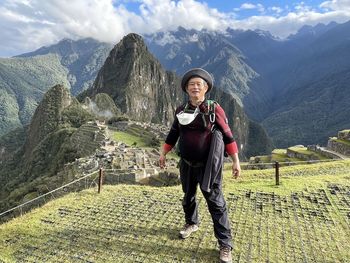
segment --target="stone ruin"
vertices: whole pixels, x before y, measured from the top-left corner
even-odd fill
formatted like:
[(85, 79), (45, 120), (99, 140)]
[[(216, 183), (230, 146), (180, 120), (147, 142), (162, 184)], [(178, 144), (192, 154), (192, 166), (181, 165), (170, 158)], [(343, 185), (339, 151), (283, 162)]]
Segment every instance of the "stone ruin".
[(328, 149), (335, 152), (339, 153), (347, 157), (350, 157), (350, 130), (344, 130), (338, 132), (338, 137), (334, 137), (329, 139), (328, 141), (327, 148)]
[[(160, 151), (156, 149), (145, 149), (137, 147), (131, 147), (121, 142), (116, 142), (106, 137), (102, 143), (102, 147), (93, 155), (75, 160), (75, 162), (66, 165), (64, 170), (65, 176), (71, 177), (78, 173), (82, 176), (97, 171), (102, 167), (105, 172), (105, 182), (110, 184), (121, 183), (138, 183), (147, 178), (159, 175), (160, 169), (158, 164)], [(167, 160), (167, 167), (171, 169), (177, 169), (177, 160), (169, 158)], [(118, 122), (119, 128), (125, 126), (130, 125), (123, 122)], [(162, 132), (160, 127), (153, 126), (152, 129)], [(144, 124), (144, 127), (150, 128), (150, 125)], [(99, 122), (99, 126), (103, 126), (103, 124)], [(164, 171), (160, 174), (164, 177)], [(138, 125), (141, 123), (133, 122)]]
[(350, 142), (350, 130), (342, 130), (344, 131), (339, 131), (338, 134), (338, 139), (345, 140)]
[(165, 138), (167, 135), (169, 131), (169, 127), (160, 124), (152, 123), (146, 123), (134, 121), (119, 121), (111, 124), (111, 126), (115, 127), (118, 130), (122, 131), (126, 131), (128, 127), (133, 126), (131, 125), (136, 125), (144, 129), (149, 131), (158, 136), (161, 138)]

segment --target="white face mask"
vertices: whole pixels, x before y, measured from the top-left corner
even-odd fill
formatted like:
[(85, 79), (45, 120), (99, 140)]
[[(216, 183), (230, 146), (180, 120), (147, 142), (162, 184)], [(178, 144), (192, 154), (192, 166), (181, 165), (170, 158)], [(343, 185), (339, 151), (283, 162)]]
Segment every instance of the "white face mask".
[(197, 106), (194, 112), (195, 113), (186, 113), (183, 111), (177, 114), (176, 115), (178, 119), (180, 124), (183, 125), (187, 125), (189, 124), (195, 119), (199, 112), (199, 108)]

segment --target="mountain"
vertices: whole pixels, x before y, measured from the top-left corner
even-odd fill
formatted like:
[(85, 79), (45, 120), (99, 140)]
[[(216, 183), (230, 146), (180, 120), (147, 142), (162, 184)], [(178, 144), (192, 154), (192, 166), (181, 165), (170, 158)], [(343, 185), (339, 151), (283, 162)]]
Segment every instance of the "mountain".
[(257, 77), (257, 73), (245, 62), (245, 55), (236, 47), (229, 42), (226, 36), (219, 32), (208, 31), (188, 30), (180, 27), (177, 31), (161, 32), (151, 35), (144, 36), (150, 50), (160, 61), (165, 68), (176, 71), (178, 74), (182, 74), (189, 69), (195, 67), (201, 67), (214, 74), (214, 81), (216, 86), (235, 97), (236, 100), (242, 105), (241, 100), (245, 95), (249, 93), (249, 87), (248, 82), (253, 78)]
[(91, 39), (84, 39), (76, 41), (65, 39), (54, 45), (47, 47), (43, 47), (33, 52), (24, 54), (11, 58), (0, 58), (0, 136), (14, 129), (28, 124), (34, 112), (44, 93), (51, 87), (57, 84), (61, 84), (70, 89), (73, 95), (77, 94), (91, 85), (111, 48), (111, 45)]
[[(150, 53), (141, 36), (134, 34), (129, 34), (120, 41), (110, 53), (105, 63), (98, 74), (93, 86), (78, 96), (81, 101), (86, 97), (90, 97), (94, 98), (98, 93), (105, 93), (111, 96), (122, 113), (132, 119), (147, 122), (161, 123), (170, 126), (173, 120), (176, 107), (182, 104), (185, 98), (182, 90), (180, 87), (180, 79), (175, 73), (164, 70), (158, 60)], [(260, 151), (265, 152), (272, 147), (264, 130), (262, 128), (259, 138), (260, 142), (249, 140), (249, 132), (250, 122), (240, 104), (234, 96), (218, 87), (214, 86), (213, 90), (209, 93), (209, 97), (218, 101), (226, 111), (231, 128), (236, 132), (237, 140), (243, 146), (242, 157), (246, 154), (245, 146), (247, 146), (249, 141), (251, 149), (255, 148), (255, 144), (260, 144)]]
[[(261, 119), (264, 126), (277, 145), (284, 147), (295, 144), (301, 144), (326, 143), (329, 136), (339, 130), (344, 129), (350, 126), (349, 115), (348, 111), (350, 98), (348, 87), (350, 64), (350, 48), (349, 43), (350, 33), (350, 22), (342, 24), (333, 25), (310, 39), (309, 35), (298, 39), (298, 43), (305, 42), (304, 46), (300, 44), (298, 49), (292, 50), (287, 43), (282, 48), (285, 52), (289, 51), (290, 57), (285, 57), (285, 63), (280, 63), (279, 70), (274, 72), (277, 77), (270, 80), (270, 95), (268, 103), (257, 105), (265, 115)], [(297, 40), (289, 40), (294, 42)]]
[(311, 38), (309, 39), (315, 38), (338, 25), (337, 23), (333, 21), (326, 25), (321, 23), (318, 24), (314, 26), (306, 25), (302, 26), (297, 32), (297, 33), (289, 35), (288, 38), (290, 40), (295, 40), (300, 39), (302, 38), (304, 43), (306, 42), (304, 42), (306, 38)]
[[(332, 23), (313, 26), (305, 26), (296, 33), (283, 40), (274, 37), (267, 32), (259, 30), (239, 30), (229, 29), (224, 32), (199, 31), (180, 28), (176, 31), (157, 33), (146, 37), (151, 50), (166, 67), (172, 69), (177, 69), (179, 73), (183, 73), (186, 69), (196, 66), (203, 66), (207, 69), (219, 52), (215, 47), (225, 50), (230, 50), (230, 54), (226, 52), (219, 65), (213, 64), (218, 70), (213, 70), (215, 80), (221, 79), (224, 73), (231, 80), (230, 84), (217, 87), (231, 90), (243, 103), (245, 111), (250, 118), (263, 125), (277, 147), (284, 147), (296, 144), (326, 143), (329, 134), (335, 134), (337, 130), (349, 127), (350, 123), (347, 117), (349, 96), (346, 86), (348, 79), (350, 47), (348, 43), (350, 28), (350, 21), (342, 24)], [(228, 66), (232, 56), (239, 59), (242, 64), (236, 63), (232, 68)], [(237, 79), (234, 72), (241, 76)]]
[(53, 85), (60, 84), (70, 87), (70, 85), (66, 78), (68, 72), (61, 64), (57, 55), (51, 54), (33, 57), (29, 59), (25, 58), (0, 58), (0, 136), (11, 130), (22, 126), (28, 124), (37, 106), (46, 90)]
[[(0, 138), (1, 145), (0, 166), (0, 182), (2, 186), (0, 193), (0, 211), (9, 207), (14, 206), (29, 197), (33, 198), (39, 194), (46, 192), (50, 189), (57, 187), (68, 181), (67, 175), (62, 176), (57, 173), (63, 169), (65, 164), (73, 161), (78, 158), (93, 154), (100, 147), (104, 137), (103, 133), (98, 126), (86, 123), (95, 117), (87, 111), (83, 107), (75, 98), (71, 96), (70, 91), (62, 85), (55, 85), (46, 92), (42, 100), (36, 109), (30, 124), (26, 129), (18, 129)], [(13, 141), (15, 136), (21, 136), (19, 140)]]
[(173, 119), (176, 107), (183, 101), (183, 93), (180, 88), (180, 81), (173, 72), (165, 71), (160, 64), (149, 52), (141, 36), (134, 34), (129, 34), (122, 39), (112, 50), (98, 74), (91, 88), (79, 95), (80, 100), (85, 97), (94, 97), (99, 93), (105, 93), (110, 95), (119, 109), (131, 119), (139, 120), (145, 122), (152, 122), (170, 125)]
[(49, 54), (56, 54), (58, 57), (62, 66), (68, 70), (67, 78), (71, 87), (71, 94), (76, 95), (91, 86), (99, 70), (103, 64), (109, 52), (114, 47), (110, 44), (101, 42), (91, 38), (85, 38), (74, 41), (70, 39), (64, 39), (53, 45), (46, 47), (42, 47), (35, 51), (19, 55), (18, 57), (24, 57), (26, 58)]
[[(104, 115), (111, 117), (121, 114), (131, 119), (145, 122), (166, 123), (169, 127), (173, 120), (175, 109), (186, 99), (180, 85), (180, 78), (173, 72), (165, 71), (157, 60), (149, 52), (141, 36), (134, 34), (129, 34), (122, 39), (112, 50), (98, 74), (92, 87), (82, 92), (78, 97), (85, 104), (80, 104), (63, 85), (56, 85), (50, 88), (44, 95), (33, 116), (29, 125), (24, 128), (11, 132), (0, 138), (1, 145), (0, 164), (0, 184), (4, 186), (0, 193), (0, 209), (3, 210), (36, 196), (75, 178), (70, 178), (65, 169), (65, 165), (79, 158), (93, 155), (103, 142), (105, 134), (102, 128), (88, 122)], [(268, 138), (260, 125), (253, 125), (245, 114), (243, 109), (233, 96), (220, 89), (214, 87), (210, 93), (210, 97), (220, 102), (226, 112), (229, 123), (235, 134), (237, 140), (240, 145), (242, 158), (251, 149), (267, 152), (270, 146)], [(22, 137), (16, 143), (17, 149), (11, 143), (16, 135)]]

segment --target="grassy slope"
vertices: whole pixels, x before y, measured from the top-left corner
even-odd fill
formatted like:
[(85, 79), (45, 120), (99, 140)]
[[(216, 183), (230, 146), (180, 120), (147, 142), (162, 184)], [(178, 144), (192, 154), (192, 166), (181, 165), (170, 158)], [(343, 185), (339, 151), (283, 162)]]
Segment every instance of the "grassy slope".
[[(183, 222), (181, 203), (182, 194), (180, 186), (165, 188), (155, 188), (143, 186), (117, 185), (119, 186), (104, 186), (102, 193), (98, 195), (95, 189), (86, 190), (49, 202), (45, 206), (0, 226), (0, 261), (11, 262), (131, 262), (217, 262), (218, 253), (210, 219), (203, 198), (199, 195), (200, 204), (201, 226), (199, 231), (187, 240), (179, 240), (176, 235)], [(230, 178), (228, 166), (225, 171), (224, 190), (229, 209), (229, 213), (235, 247), (233, 251), (234, 262), (348, 262), (350, 258), (350, 246), (348, 239), (350, 231), (349, 223), (350, 161), (337, 162), (280, 168), (282, 185), (274, 187), (273, 170), (245, 171), (242, 177), (236, 180)]]
[[(178, 240), (177, 234), (183, 223), (183, 214), (181, 206), (181, 187), (156, 188), (143, 186), (119, 185), (117, 186), (104, 186), (102, 194), (98, 195), (95, 189), (74, 193), (48, 203), (43, 207), (0, 226), (0, 262), (194, 262), (217, 262), (218, 253), (210, 217), (207, 211), (204, 199), (199, 195), (200, 204), (201, 226), (199, 231), (187, 240)], [(350, 260), (350, 245), (348, 241), (350, 218), (350, 161), (333, 162), (281, 168), (281, 186), (274, 186), (274, 169), (244, 171), (241, 179), (235, 180), (230, 177), (230, 166), (226, 164), (225, 171), (224, 190), (227, 202), (235, 247), (233, 251), (234, 262), (346, 262)], [(121, 133), (114, 133), (115, 138), (130, 144), (135, 142), (139, 145), (147, 144), (142, 139)]]

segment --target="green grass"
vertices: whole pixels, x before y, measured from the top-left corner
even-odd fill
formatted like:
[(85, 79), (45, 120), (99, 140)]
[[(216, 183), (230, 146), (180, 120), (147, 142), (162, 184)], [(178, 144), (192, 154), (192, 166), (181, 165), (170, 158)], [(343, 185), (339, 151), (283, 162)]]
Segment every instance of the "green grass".
[(287, 156), (287, 150), (285, 149), (274, 149), (271, 154), (271, 162), (276, 162), (274, 161), (283, 162), (288, 161), (292, 162), (299, 161), (301, 160), (297, 158), (291, 158)]
[(344, 144), (350, 146), (350, 141), (341, 139), (335, 139), (334, 141)]
[(289, 147), (288, 149), (293, 152), (299, 153), (306, 156), (314, 156), (318, 157), (319, 160), (323, 160), (328, 159), (327, 157), (323, 156), (323, 155), (316, 152), (307, 150), (307, 148), (306, 147), (300, 148), (302, 147)]
[(124, 132), (119, 131), (115, 131), (112, 136), (114, 140), (123, 142), (124, 143), (129, 146), (146, 147), (148, 146), (146, 141), (141, 137)]
[(270, 160), (270, 156), (265, 155), (267, 156), (257, 156), (259, 159), (261, 163), (268, 163), (272, 160)]
[[(0, 261), (9, 262), (218, 262), (218, 251), (210, 217), (202, 195), (198, 194), (201, 223), (199, 231), (186, 240), (178, 240), (178, 231), (183, 223), (183, 214), (181, 205), (182, 191), (180, 186), (158, 188), (147, 186), (125, 185), (109, 186), (105, 185), (99, 195), (94, 188), (71, 194), (51, 202), (22, 216), (0, 225)], [(274, 169), (260, 170), (243, 170), (241, 178), (235, 179), (231, 178), (229, 165), (225, 166), (223, 187), (231, 224), (234, 244), (233, 262), (350, 262), (349, 226), (350, 198), (350, 160), (280, 168), (281, 186), (274, 186)]]
[[(226, 187), (231, 191), (247, 190), (269, 192), (273, 192), (280, 195), (287, 195), (294, 191), (302, 191), (308, 188), (318, 189), (319, 188), (326, 188), (329, 183), (345, 184), (349, 184), (350, 175), (349, 173), (350, 167), (339, 165), (338, 166), (333, 163), (326, 163), (322, 164), (310, 164), (287, 167), (280, 167), (280, 186), (275, 186), (275, 169), (253, 170), (242, 170), (242, 178), (234, 179), (229, 176), (229, 172), (225, 173), (228, 181)], [(318, 168), (322, 165), (322, 169)]]

